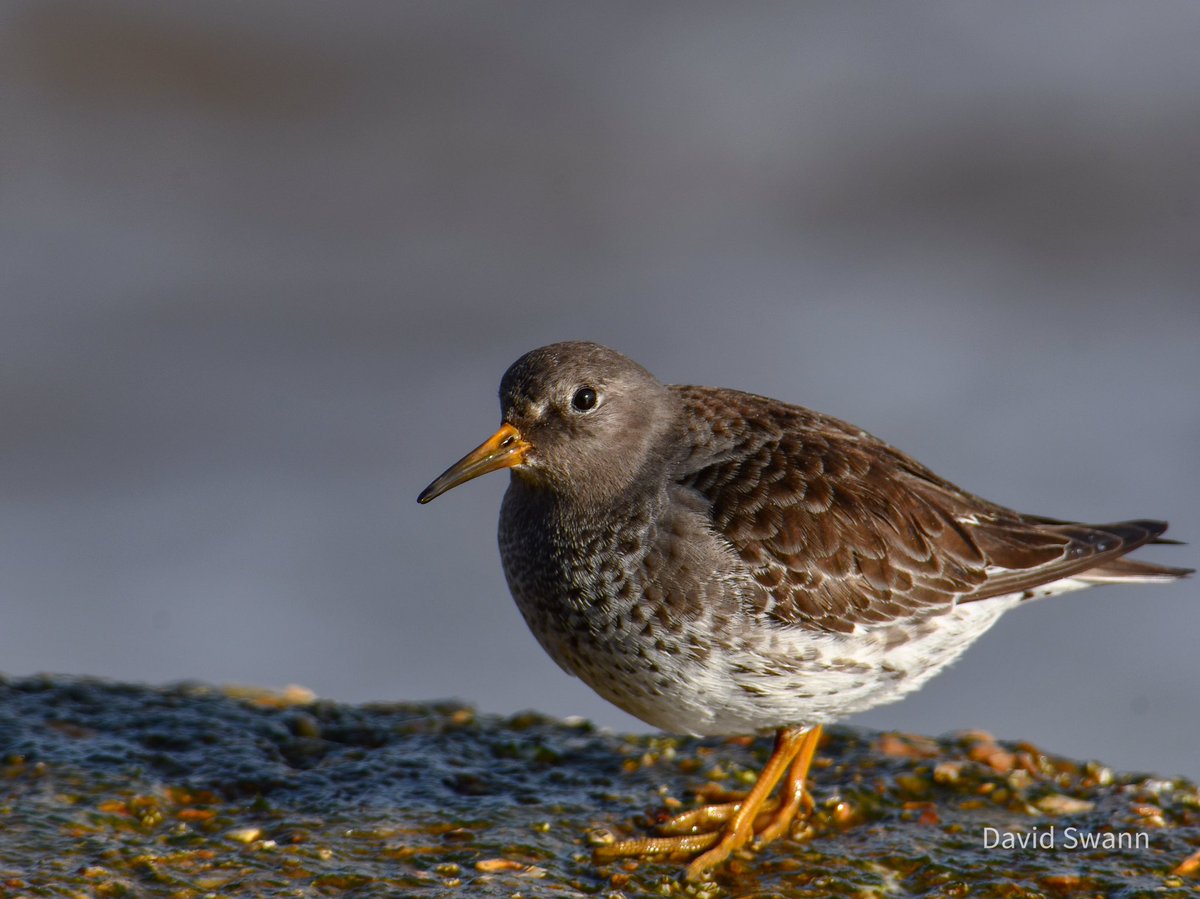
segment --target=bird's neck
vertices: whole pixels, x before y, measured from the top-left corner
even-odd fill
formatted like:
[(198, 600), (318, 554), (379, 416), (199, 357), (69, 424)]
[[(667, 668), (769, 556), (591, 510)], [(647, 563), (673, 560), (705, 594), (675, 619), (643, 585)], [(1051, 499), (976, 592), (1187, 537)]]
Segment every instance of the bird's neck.
[(587, 534), (597, 539), (602, 533), (640, 524), (652, 525), (667, 502), (667, 488), (663, 478), (639, 471), (635, 477), (624, 485), (624, 489), (617, 491), (587, 490), (560, 490), (551, 485), (524, 478), (514, 471), (507, 500), (526, 514), (551, 523), (564, 533)]

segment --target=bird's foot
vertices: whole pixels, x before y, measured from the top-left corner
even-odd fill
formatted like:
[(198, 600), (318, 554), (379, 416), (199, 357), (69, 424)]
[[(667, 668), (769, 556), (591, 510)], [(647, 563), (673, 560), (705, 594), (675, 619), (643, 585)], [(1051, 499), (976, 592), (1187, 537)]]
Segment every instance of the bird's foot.
[(595, 853), (597, 861), (660, 855), (685, 857), (703, 853), (689, 866), (688, 879), (695, 880), (726, 859), (730, 854), (744, 847), (753, 839), (756, 849), (787, 833), (802, 807), (809, 813), (814, 808), (811, 798), (805, 790), (798, 800), (782, 806), (778, 799), (767, 799), (758, 809), (749, 828), (738, 828), (729, 823), (742, 807), (745, 797), (698, 807), (671, 817), (653, 826), (657, 836), (628, 839), (599, 847)]
[[(661, 835), (674, 835), (713, 831), (733, 817), (747, 799), (748, 793), (729, 791), (711, 786), (698, 791), (697, 798), (711, 800), (708, 804), (674, 815), (654, 824), (655, 831)], [(780, 808), (779, 798), (766, 799), (757, 811), (753, 831), (761, 838), (764, 832), (773, 825), (779, 832), (773, 833), (762, 842), (767, 842), (779, 836), (783, 828), (794, 819), (800, 807), (810, 814), (815, 808), (811, 795), (803, 790), (788, 798), (797, 804), (797, 809), (769, 816)]]
[[(663, 855), (670, 856), (696, 856), (685, 873), (688, 880), (700, 880), (733, 853), (745, 847), (753, 839), (756, 847), (761, 847), (789, 831), (801, 808), (811, 812), (814, 807), (811, 797), (803, 787), (804, 778), (819, 736), (819, 728), (802, 733), (784, 732), (778, 741), (776, 751), (753, 790), (744, 795), (724, 793), (720, 798), (724, 801), (702, 806), (674, 816), (658, 824), (655, 829), (659, 835), (619, 841), (597, 848), (594, 854), (598, 862), (633, 856)], [(780, 799), (769, 798), (769, 793), (789, 766), (790, 770)]]

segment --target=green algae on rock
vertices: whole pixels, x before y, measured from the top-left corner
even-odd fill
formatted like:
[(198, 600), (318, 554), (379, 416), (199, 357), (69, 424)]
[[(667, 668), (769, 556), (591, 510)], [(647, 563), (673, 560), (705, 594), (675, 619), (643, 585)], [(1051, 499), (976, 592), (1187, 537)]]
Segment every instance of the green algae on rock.
[[(1196, 895), (1200, 878), (1182, 863), (1200, 847), (1200, 795), (1188, 781), (1114, 773), (1100, 765), (1052, 757), (1027, 744), (999, 742), (978, 731), (939, 739), (834, 727), (822, 743), (811, 777), (817, 810), (792, 833), (756, 856), (734, 857), (708, 884), (683, 885), (670, 859), (594, 865), (591, 848), (607, 834), (633, 835), (662, 812), (744, 787), (771, 748), (765, 739), (694, 740), (657, 736), (618, 736), (532, 714), (499, 719), (453, 703), (348, 705), (191, 685), (157, 688), (53, 677), (0, 680), (0, 896), (478, 896), (482, 897), (690, 895), (1015, 896)], [(1067, 846), (1067, 828), (1076, 834), (1146, 836), (1111, 848)], [(1024, 834), (1026, 848), (987, 847), (994, 834)], [(1029, 835), (1050, 833), (1058, 845), (1029, 845)]]

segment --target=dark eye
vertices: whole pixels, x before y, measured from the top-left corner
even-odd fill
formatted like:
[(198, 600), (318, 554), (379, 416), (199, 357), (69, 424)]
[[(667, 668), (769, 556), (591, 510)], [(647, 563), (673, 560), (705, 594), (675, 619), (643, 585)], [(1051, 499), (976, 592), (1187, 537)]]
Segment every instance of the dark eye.
[(595, 390), (590, 387), (582, 387), (575, 392), (572, 399), (572, 405), (573, 409), (579, 412), (586, 412), (592, 410), (597, 404), (597, 395)]

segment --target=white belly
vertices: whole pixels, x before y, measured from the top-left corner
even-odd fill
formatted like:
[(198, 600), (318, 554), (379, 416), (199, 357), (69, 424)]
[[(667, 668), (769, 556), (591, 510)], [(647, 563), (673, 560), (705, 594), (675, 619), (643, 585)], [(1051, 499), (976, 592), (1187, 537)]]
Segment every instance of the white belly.
[(864, 629), (851, 634), (817, 634), (797, 628), (774, 628), (765, 642), (763, 629), (755, 629), (753, 642), (710, 652), (705, 660), (690, 660), (684, 652), (660, 660), (655, 679), (621, 677), (612, 671), (577, 671), (597, 692), (630, 713), (667, 732), (700, 735), (720, 735), (756, 732), (786, 726), (807, 726), (830, 723), (854, 713), (901, 698), (950, 664), (1022, 597), (1012, 596), (965, 604), (921, 621)]

